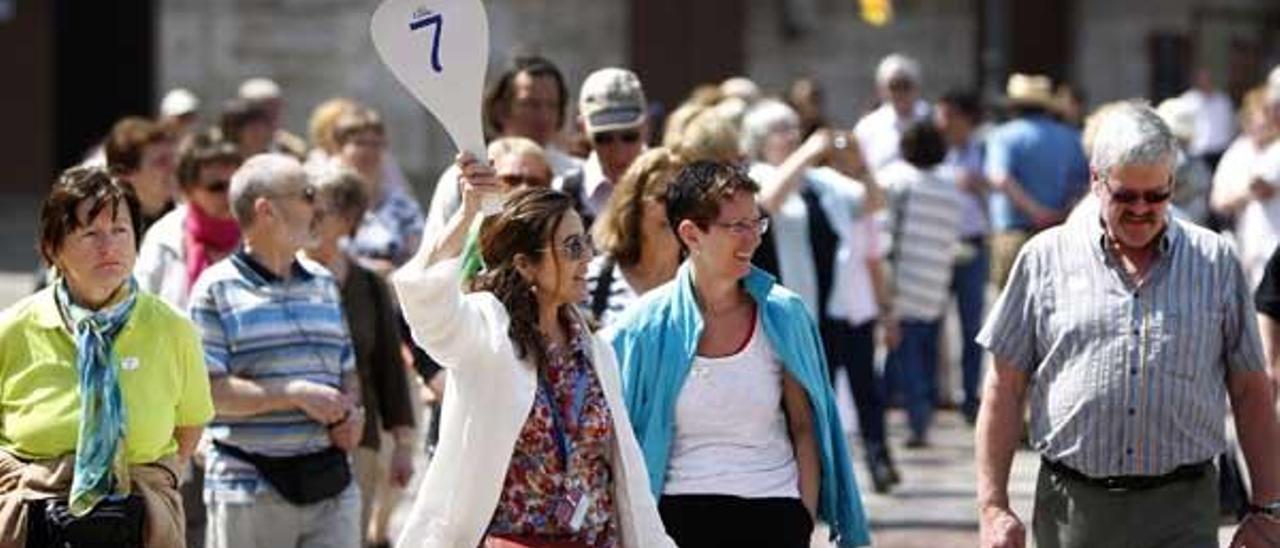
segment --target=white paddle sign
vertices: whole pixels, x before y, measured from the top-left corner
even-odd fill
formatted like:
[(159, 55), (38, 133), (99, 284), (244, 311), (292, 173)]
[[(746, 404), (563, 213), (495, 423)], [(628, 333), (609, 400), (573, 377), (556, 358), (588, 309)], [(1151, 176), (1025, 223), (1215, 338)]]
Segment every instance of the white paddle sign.
[[(481, 101), (489, 56), (487, 16), (480, 0), (385, 0), (374, 13), (370, 25), (372, 39), (380, 57), (400, 83), (437, 118), (459, 150), (469, 152), (481, 161), (488, 161), (482, 127)], [(485, 196), (485, 211), (492, 210), (497, 197)]]

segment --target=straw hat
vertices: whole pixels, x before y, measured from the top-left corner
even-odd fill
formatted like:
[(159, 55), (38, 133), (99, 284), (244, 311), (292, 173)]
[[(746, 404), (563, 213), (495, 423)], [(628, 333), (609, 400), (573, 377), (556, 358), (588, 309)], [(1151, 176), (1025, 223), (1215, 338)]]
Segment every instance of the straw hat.
[(1047, 110), (1055, 110), (1057, 106), (1053, 93), (1052, 82), (1048, 76), (1016, 73), (1010, 76), (1006, 87), (1007, 101), (1011, 106), (1030, 106), (1043, 108)]

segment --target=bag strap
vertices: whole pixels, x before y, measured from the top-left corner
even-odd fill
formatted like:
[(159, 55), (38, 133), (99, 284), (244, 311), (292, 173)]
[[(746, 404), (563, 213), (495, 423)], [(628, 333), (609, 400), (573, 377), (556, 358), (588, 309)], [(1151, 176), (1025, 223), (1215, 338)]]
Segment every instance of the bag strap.
[(597, 283), (592, 294), (590, 309), (595, 320), (599, 322), (608, 306), (608, 299), (615, 274), (616, 262), (615, 258), (611, 255), (604, 257), (597, 281)]

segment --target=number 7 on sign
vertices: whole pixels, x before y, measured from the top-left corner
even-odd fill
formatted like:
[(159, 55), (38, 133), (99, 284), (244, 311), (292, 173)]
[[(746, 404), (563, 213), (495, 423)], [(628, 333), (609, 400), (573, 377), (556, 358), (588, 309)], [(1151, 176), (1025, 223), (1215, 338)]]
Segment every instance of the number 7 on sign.
[(443, 30), (443, 18), (440, 12), (417, 17), (410, 21), (409, 27), (412, 32), (427, 27), (434, 27), (435, 31), (433, 34), (431, 52), (431, 65), (433, 70), (438, 73), (442, 72), (443, 68), (440, 61), (439, 52), (440, 41)]

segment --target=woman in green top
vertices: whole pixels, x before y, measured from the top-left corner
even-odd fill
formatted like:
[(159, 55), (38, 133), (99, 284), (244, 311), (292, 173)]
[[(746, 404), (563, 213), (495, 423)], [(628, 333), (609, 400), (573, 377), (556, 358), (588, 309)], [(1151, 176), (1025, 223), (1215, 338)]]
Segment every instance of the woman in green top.
[[(507, 195), (522, 188), (549, 187), (553, 176), (543, 148), (533, 141), (523, 137), (502, 137), (489, 144), (487, 151), (490, 162), (503, 195)], [(483, 267), (478, 241), (478, 237), (483, 219), (478, 219), (471, 228), (464, 246), (462, 268), (464, 284), (468, 283)]]
[[(179, 546), (183, 536), (175, 467), (191, 455), (205, 425), (214, 414), (200, 340), (189, 320), (152, 295), (139, 290), (131, 275), (137, 251), (140, 216), (138, 199), (128, 185), (99, 168), (73, 168), (63, 174), (44, 203), (39, 227), (39, 249), (45, 261), (59, 273), (50, 286), (22, 300), (0, 314), (0, 532), (0, 545), (31, 532), (33, 545), (58, 545), (75, 539), (40, 537), (60, 532), (42, 520), (47, 507), (65, 507), (70, 515), (80, 517), (108, 505), (145, 504), (146, 546), (166, 545), (174, 532)], [(127, 545), (143, 545), (142, 520), (127, 525)]]

